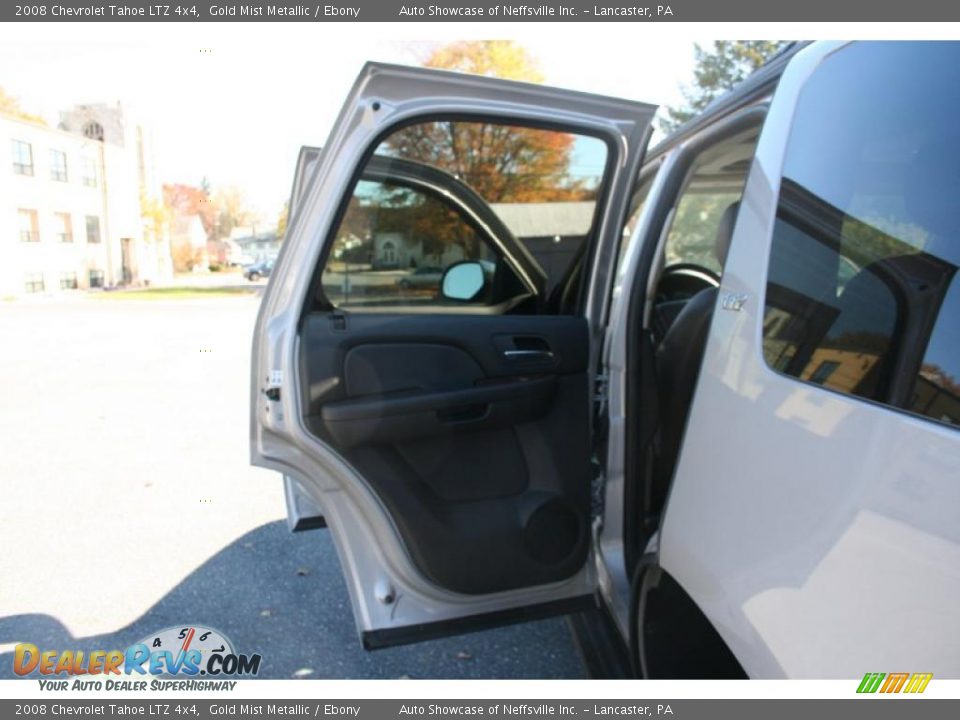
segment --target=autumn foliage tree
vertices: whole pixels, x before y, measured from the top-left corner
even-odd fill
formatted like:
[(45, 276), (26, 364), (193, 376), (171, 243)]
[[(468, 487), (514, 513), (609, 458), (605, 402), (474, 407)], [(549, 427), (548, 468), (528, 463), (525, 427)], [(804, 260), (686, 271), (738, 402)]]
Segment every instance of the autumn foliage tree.
[[(570, 173), (575, 137), (568, 133), (470, 120), (444, 119), (411, 125), (396, 132), (386, 139), (379, 149), (379, 154), (421, 162), (446, 171), (471, 187), (489, 203), (525, 203), (588, 200), (596, 189)], [(482, 243), (470, 227), (444, 204), (421, 194), (385, 185), (374, 202), (382, 214), (377, 226), (382, 232), (388, 224), (404, 230), (421, 241), (426, 252), (438, 255), (449, 245), (459, 245), (470, 258), (482, 252)], [(529, 82), (542, 82), (543, 76), (535, 61), (523, 47), (510, 41), (463, 41), (444, 46), (434, 51), (423, 64), (428, 67)], [(349, 209), (344, 223), (355, 236), (361, 235), (367, 220), (362, 217), (365, 202), (355, 201)]]
[(537, 63), (523, 47), (512, 41), (502, 40), (489, 40), (485, 41), (461, 41), (452, 43), (435, 50), (423, 63), (425, 67), (450, 70), (470, 74), (514, 80), (540, 83), (544, 81), (544, 77)]
[[(413, 125), (394, 133), (385, 143), (390, 154), (426, 163), (449, 172), (468, 184), (489, 202), (534, 202), (584, 199), (586, 192), (582, 186), (568, 177), (574, 137), (567, 133), (481, 122), (446, 120)], [(542, 82), (543, 76), (537, 64), (525, 49), (511, 41), (462, 41), (439, 48), (423, 63), (428, 67), (529, 82)]]
[(570, 158), (575, 138), (568, 133), (471, 121), (446, 120), (412, 125), (392, 135), (385, 143), (392, 153), (404, 158), (419, 161), (443, 169), (469, 185), (490, 203), (513, 202), (520, 203), (585, 200), (589, 191), (569, 176)]
[(212, 235), (216, 221), (217, 210), (211, 201), (207, 189), (182, 184), (163, 185), (164, 204), (170, 209), (172, 214), (184, 216), (198, 215), (208, 237)]

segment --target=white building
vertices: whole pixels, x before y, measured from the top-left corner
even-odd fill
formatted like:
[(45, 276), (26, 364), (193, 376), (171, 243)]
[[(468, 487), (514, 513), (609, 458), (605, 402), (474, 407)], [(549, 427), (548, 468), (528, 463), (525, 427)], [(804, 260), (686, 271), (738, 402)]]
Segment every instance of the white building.
[(167, 233), (142, 217), (141, 198), (160, 198), (148, 141), (141, 126), (128, 122), (119, 106), (86, 105), (64, 113), (58, 130), (0, 113), (0, 143), (10, 152), (8, 164), (0, 163), (0, 297), (74, 289), (163, 283), (173, 276)]

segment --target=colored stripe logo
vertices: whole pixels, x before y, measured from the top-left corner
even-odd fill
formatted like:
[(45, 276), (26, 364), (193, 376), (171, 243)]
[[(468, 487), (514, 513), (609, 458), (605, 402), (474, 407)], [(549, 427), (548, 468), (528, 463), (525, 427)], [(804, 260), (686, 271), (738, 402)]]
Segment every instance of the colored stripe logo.
[(870, 694), (879, 692), (884, 694), (899, 693), (910, 693), (914, 694), (923, 693), (933, 676), (933, 673), (866, 673), (863, 678), (856, 692)]

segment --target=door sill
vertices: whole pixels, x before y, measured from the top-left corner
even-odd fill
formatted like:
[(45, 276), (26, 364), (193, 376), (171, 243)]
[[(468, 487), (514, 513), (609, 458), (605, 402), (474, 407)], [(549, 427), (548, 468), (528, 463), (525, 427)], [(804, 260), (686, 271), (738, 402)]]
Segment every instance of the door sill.
[(403, 627), (364, 631), (361, 636), (364, 649), (375, 650), (473, 632), (504, 626), (538, 620), (561, 615), (585, 612), (595, 607), (593, 598), (590, 594), (550, 602), (441, 621), (417, 624)]

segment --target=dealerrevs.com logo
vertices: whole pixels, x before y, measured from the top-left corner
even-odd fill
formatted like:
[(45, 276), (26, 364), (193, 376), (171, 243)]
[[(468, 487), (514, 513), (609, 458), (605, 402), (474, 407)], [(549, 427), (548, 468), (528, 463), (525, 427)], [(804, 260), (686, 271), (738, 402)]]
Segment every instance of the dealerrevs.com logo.
[(933, 676), (933, 673), (911, 673), (900, 672), (896, 673), (865, 673), (856, 693), (873, 693), (892, 694), (899, 693), (916, 694), (923, 693)]
[[(14, 648), (13, 670), (20, 677), (40, 676), (43, 689), (63, 690), (70, 689), (144, 690), (148, 689), (232, 689), (236, 682), (225, 678), (254, 677), (259, 673), (261, 654), (240, 654), (235, 652), (233, 644), (220, 632), (205, 626), (172, 626), (151, 635), (123, 650), (72, 650), (42, 649), (31, 643), (20, 643)], [(110, 676), (127, 675), (134, 679), (120, 680)], [(56, 679), (58, 676), (74, 676), (73, 681)], [(146, 677), (155, 678), (148, 683)]]

